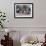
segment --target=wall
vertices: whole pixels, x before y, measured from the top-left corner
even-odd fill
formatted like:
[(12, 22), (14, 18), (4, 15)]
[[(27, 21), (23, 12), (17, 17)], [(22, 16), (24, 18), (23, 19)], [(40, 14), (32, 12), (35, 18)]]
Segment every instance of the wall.
[[(46, 0), (0, 0), (0, 10), (4, 11), (5, 13), (6, 11), (7, 20), (9, 20), (9, 22), (6, 21), (5, 24), (6, 27), (46, 27), (46, 20), (45, 22), (46, 18), (46, 7), (45, 3), (46, 5)], [(14, 18), (14, 3), (17, 3), (17, 2), (21, 3), (20, 2), (24, 3), (22, 2), (28, 3), (32, 3), (32, 1), (34, 5), (33, 8), (34, 6), (33, 11), (34, 16), (33, 14), (34, 18)], [(6, 24), (6, 22), (7, 22), (7, 23)]]
[[(14, 31), (20, 31), (20, 37), (23, 36), (24, 34), (27, 34), (27, 33), (30, 34), (31, 33), (31, 31), (38, 31), (39, 32), (39, 31), (45, 31), (44, 33), (46, 33), (46, 5), (45, 4), (46, 4), (46, 0), (0, 0), (0, 10), (1, 10), (6, 13), (7, 19), (5, 23), (5, 27), (8, 27), (8, 30), (10, 28), (12, 30), (13, 29)], [(14, 18), (14, 3), (18, 3), (19, 2), (19, 3), (21, 2), (22, 4), (24, 1), (25, 3), (32, 3), (33, 2), (34, 5), (33, 5), (33, 16), (34, 16), (34, 18)], [(20, 45), (19, 43), (16, 43), (17, 46)], [(16, 37), (19, 38), (17, 37), (18, 35), (16, 34)], [(9, 21), (9, 22), (8, 21)], [(13, 27), (13, 28), (12, 28)], [(37, 33), (37, 32), (36, 32)], [(18, 40), (18, 39), (17, 39)], [(17, 42), (18, 42), (18, 41)], [(15, 45), (14, 45), (15, 46)]]

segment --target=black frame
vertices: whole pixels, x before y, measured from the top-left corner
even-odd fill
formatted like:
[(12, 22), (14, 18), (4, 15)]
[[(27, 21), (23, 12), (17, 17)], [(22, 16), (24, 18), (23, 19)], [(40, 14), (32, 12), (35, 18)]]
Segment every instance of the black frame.
[[(14, 3), (14, 18), (33, 18), (33, 3)], [(32, 4), (32, 17), (16, 17), (15, 14), (15, 5), (17, 4)]]

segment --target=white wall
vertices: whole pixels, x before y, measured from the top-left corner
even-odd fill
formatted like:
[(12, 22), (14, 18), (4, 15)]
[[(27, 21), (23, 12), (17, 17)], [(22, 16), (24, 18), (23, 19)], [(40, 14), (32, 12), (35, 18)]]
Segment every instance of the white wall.
[[(6, 23), (5, 26), (8, 27), (46, 27), (46, 7), (45, 3), (46, 5), (46, 0), (0, 0), (0, 10), (4, 11), (5, 12), (6, 12), (7, 19), (10, 21)], [(19, 2), (23, 3), (22, 2), (28, 3), (32, 3), (33, 1), (34, 7), (33, 5), (34, 9), (33, 8), (34, 16), (33, 14), (34, 18), (14, 18), (14, 3), (19, 3), (17, 2), (21, 3)]]
[[(13, 27), (13, 28), (10, 28), (11, 30), (14, 30), (14, 31), (20, 31), (20, 38), (22, 35), (29, 33), (30, 34), (31, 31), (46, 31), (46, 5), (45, 4), (46, 4), (46, 0), (0, 0), (0, 10), (2, 10), (3, 12), (6, 12), (7, 20), (9, 20), (9, 22), (5, 22), (5, 25), (6, 27)], [(34, 6), (33, 6), (34, 8), (33, 8), (34, 15), (33, 16), (34, 16), (34, 18), (14, 18), (14, 3), (18, 3), (19, 2), (20, 3), (21, 2), (22, 3), (22, 2), (25, 2), (25, 3), (32, 3), (33, 2)], [(43, 32), (46, 33), (46, 32)], [(17, 37), (17, 34), (16, 34)], [(17, 27), (15, 28), (15, 27)], [(36, 33), (38, 33), (36, 32)], [(20, 27), (20, 28), (19, 27)], [(8, 28), (9, 29), (9, 28)], [(18, 37), (17, 38), (18, 38)]]

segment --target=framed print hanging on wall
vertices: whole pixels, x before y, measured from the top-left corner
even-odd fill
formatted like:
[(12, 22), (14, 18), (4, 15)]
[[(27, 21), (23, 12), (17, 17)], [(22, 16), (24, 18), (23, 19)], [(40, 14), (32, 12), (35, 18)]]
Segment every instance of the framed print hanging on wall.
[(20, 18), (20, 17), (29, 18), (27, 17), (32, 18), (33, 16), (33, 3), (14, 3), (14, 18), (17, 18), (15, 17)]

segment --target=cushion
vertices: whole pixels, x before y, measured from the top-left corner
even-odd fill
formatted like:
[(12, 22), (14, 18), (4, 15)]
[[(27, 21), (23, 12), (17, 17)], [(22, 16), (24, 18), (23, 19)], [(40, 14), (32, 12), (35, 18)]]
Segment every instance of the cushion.
[(24, 36), (20, 39), (21, 44), (22, 43), (26, 43), (30, 42), (31, 43), (38, 40), (37, 39), (35, 36), (30, 36), (26, 35)]

